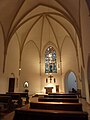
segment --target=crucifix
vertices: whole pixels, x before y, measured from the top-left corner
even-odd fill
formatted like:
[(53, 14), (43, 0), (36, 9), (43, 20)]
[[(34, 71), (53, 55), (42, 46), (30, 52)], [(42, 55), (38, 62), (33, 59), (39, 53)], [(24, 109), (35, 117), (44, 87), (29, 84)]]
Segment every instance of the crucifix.
[(50, 83), (51, 83), (53, 76), (51, 75), (47, 77), (51, 78), (50, 79)]

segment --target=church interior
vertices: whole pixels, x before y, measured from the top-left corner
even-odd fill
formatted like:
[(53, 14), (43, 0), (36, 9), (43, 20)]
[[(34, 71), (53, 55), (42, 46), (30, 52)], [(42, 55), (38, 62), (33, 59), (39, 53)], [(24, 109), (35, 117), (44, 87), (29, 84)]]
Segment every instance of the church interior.
[[(9, 120), (4, 118), (5, 114), (10, 115), (14, 108), (14, 112), (15, 117), (10, 117), (14, 120), (36, 120), (47, 119), (47, 113), (48, 115), (48, 119), (56, 120), (70, 120), (73, 115), (72, 119), (79, 120), (89, 120), (90, 116), (88, 112), (85, 112), (79, 107), (83, 105), (82, 100), (90, 111), (90, 0), (0, 0), (0, 116), (1, 120)], [(5, 106), (7, 102), (8, 106), (9, 114), (7, 114)], [(20, 107), (16, 107), (16, 99), (19, 99), (18, 103)], [(61, 112), (61, 108), (63, 109), (64, 113)], [(14, 103), (11, 99), (15, 99)], [(73, 111), (69, 106), (73, 107)], [(74, 98), (75, 95), (78, 98)], [(75, 112), (73, 112), (75, 106)], [(55, 111), (57, 111), (57, 116)], [(23, 100), (20, 98), (23, 97)], [(62, 102), (62, 105), (59, 103)], [(24, 103), (24, 106), (21, 104)], [(42, 116), (40, 119), (40, 115)], [(74, 117), (77, 116), (77, 118)]]

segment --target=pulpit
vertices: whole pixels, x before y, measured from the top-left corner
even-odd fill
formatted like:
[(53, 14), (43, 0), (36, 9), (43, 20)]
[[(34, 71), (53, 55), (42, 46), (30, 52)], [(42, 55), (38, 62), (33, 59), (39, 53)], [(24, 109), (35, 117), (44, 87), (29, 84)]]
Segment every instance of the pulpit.
[(53, 87), (44, 87), (46, 90), (46, 94), (51, 93), (52, 93), (52, 91)]

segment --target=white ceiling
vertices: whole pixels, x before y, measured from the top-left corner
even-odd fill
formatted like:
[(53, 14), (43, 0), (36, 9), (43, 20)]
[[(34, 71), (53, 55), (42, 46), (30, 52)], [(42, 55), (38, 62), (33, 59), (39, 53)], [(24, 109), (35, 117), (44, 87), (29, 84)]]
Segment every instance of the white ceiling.
[(42, 50), (44, 46), (50, 42), (56, 46), (59, 50), (61, 48), (65, 37), (68, 36), (71, 38), (74, 44), (76, 43), (75, 35), (76, 33), (79, 37), (80, 31), (79, 24), (79, 6), (80, 8), (79, 0), (0, 0), (0, 24), (1, 24), (4, 36), (4, 41), (7, 49), (10, 39), (14, 36), (12, 35), (16, 35), (20, 45), (20, 49), (23, 49), (23, 45), (24, 47), (29, 41), (33, 41), (34, 43), (40, 51)]

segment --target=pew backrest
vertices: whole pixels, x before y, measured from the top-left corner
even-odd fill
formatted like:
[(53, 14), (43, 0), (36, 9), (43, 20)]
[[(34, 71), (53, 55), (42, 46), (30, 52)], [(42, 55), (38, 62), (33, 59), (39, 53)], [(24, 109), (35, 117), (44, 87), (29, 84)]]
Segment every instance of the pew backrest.
[(60, 111), (54, 110), (47, 110), (33, 109), (25, 109), (27, 110), (23, 109), (21, 109), (17, 110), (16, 108), (14, 118), (13, 120), (46, 120), (50, 119), (51, 120), (88, 120), (88, 113), (87, 112), (83, 112), (69, 111), (62, 111), (58, 110)]
[(2, 97), (0, 94), (0, 104), (2, 107), (0, 110), (0, 112), (8, 112), (13, 110), (13, 106), (12, 99), (10, 96), (6, 96), (5, 94), (5, 97), (3, 93)]
[(65, 111), (63, 110), (68, 111), (82, 111), (82, 103), (70, 103), (56, 102), (30, 102), (30, 108), (33, 109), (40, 109), (53, 110), (62, 110)]
[(64, 95), (60, 94), (62, 95), (44, 95), (44, 97), (55, 98), (77, 98), (77, 95)]
[(6, 93), (6, 95), (11, 96), (13, 102), (15, 103), (16, 107), (21, 107), (22, 105), (22, 100), (20, 94), (14, 93)]
[(47, 95), (77, 95), (74, 93), (50, 93)]
[(10, 92), (5, 93), (11, 95), (15, 98), (14, 99), (16, 98), (16, 100), (18, 96), (19, 98), (19, 99), (23, 98), (27, 98), (26, 99), (25, 103), (29, 103), (29, 97), (27, 92), (16, 92), (18, 93)]
[(70, 102), (75, 103), (79, 103), (79, 99), (77, 98), (55, 98), (43, 97), (38, 97), (38, 101), (41, 102), (68, 102), (72, 103)]

